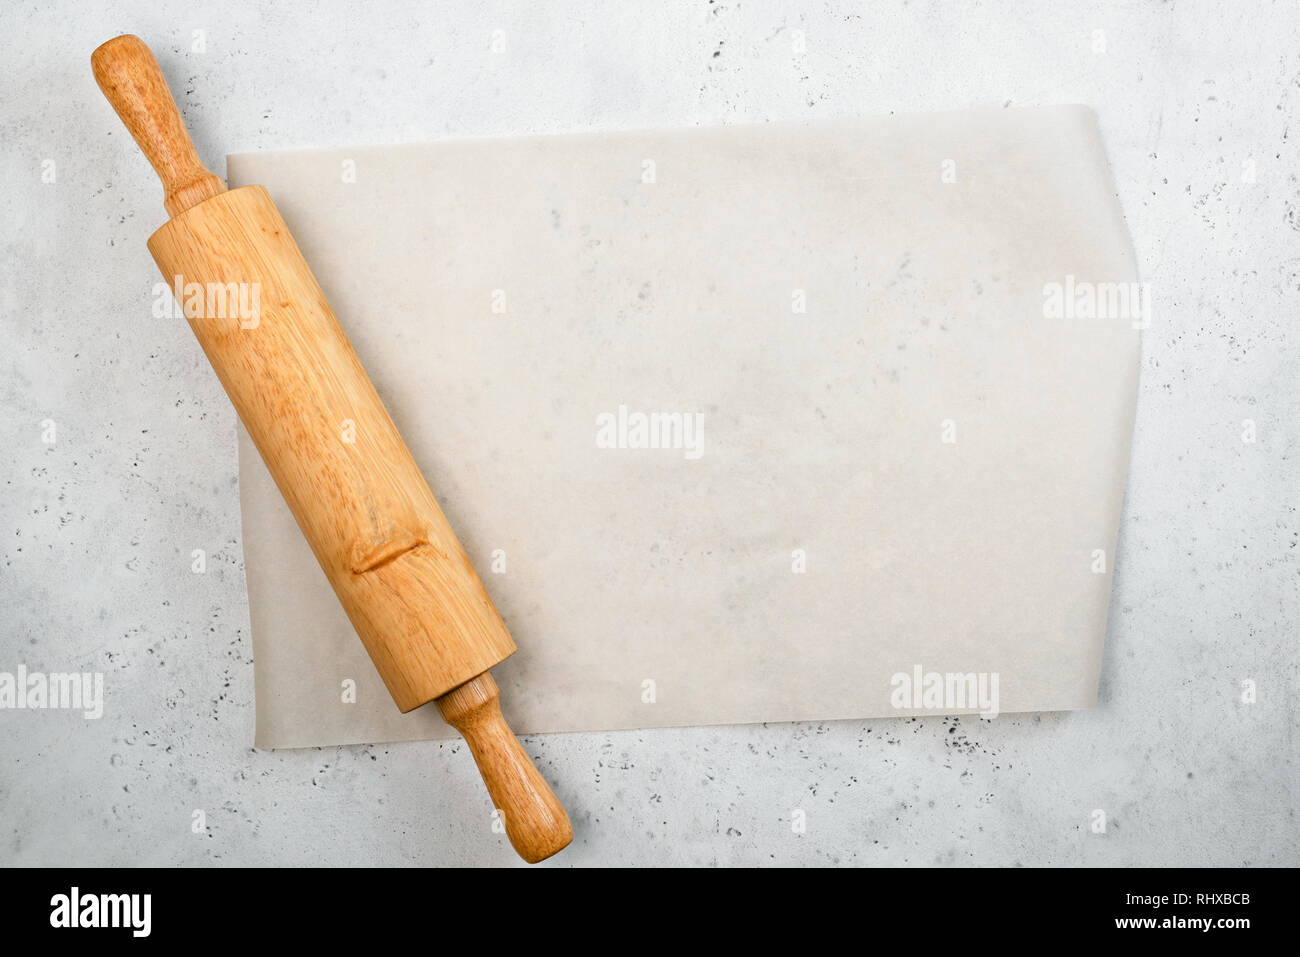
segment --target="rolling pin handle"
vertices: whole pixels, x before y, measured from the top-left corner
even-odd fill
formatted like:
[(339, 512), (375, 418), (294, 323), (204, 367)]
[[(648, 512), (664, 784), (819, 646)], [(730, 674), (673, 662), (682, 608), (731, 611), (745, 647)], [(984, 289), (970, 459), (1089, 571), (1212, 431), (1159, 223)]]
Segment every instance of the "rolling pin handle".
[(165, 191), (164, 204), (170, 217), (174, 217), (203, 201), (225, 191), (225, 183), (203, 165), (197, 154), (157, 62), (147, 45), (135, 35), (126, 34), (105, 42), (92, 53), (92, 68), (98, 85), (161, 179)]
[(499, 691), (490, 673), (486, 671), (435, 700), (444, 719), (463, 734), (497, 810), (502, 815), (506, 834), (518, 854), (529, 863), (536, 863), (560, 851), (572, 841), (572, 826), (563, 808), (504, 719), (499, 706)]

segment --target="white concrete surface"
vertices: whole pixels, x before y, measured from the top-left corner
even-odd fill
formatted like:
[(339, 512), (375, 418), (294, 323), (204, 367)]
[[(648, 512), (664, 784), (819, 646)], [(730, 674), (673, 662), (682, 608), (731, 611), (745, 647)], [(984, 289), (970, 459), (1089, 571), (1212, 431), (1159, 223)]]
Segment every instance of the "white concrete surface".
[[(182, 4), (6, 0), (0, 10), (0, 223), (0, 670), (104, 671), (105, 715), (95, 722), (65, 711), (0, 711), (0, 864), (515, 864), (513, 853), (490, 828), (488, 800), (462, 746), (436, 743), (276, 752), (252, 751), (253, 689), (236, 483), (234, 416), (184, 322), (150, 315), (155, 269), (143, 242), (163, 218), (160, 187), (94, 86), (88, 53), (117, 32), (138, 32), (158, 53), (204, 156), (220, 171), (226, 151), (415, 141), (452, 136), (722, 123), (1076, 101), (1095, 107), (1156, 316), (1146, 337), (1134, 456), (1121, 536), (1100, 707), (1086, 712), (980, 720), (926, 719), (545, 736), (527, 742), (574, 816), (576, 844), (547, 866), (618, 864), (1300, 864), (1296, 737), (1300, 409), (1296, 325), (1300, 309), (1300, 9), (1291, 3), (880, 3), (670, 2), (630, 6), (575, 0), (544, 4), (319, 2), (302, 11), (235, 0)], [(207, 574), (191, 573), (191, 551), (207, 551)], [(806, 812), (807, 832), (792, 832), (793, 810)], [(1242, 441), (1244, 419), (1254, 420), (1258, 441)], [(1243, 703), (1243, 680), (1255, 682), (1256, 702)], [(192, 832), (194, 810), (205, 811), (207, 830)]]

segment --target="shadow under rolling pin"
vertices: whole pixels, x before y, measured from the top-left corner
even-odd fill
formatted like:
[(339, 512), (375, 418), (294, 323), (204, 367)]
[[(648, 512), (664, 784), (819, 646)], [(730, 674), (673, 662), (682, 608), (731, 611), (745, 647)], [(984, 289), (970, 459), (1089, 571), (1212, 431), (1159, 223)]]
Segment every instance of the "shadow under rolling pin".
[[(258, 316), (187, 316), (198, 340), (401, 712), (435, 701), (444, 719), (464, 735), (516, 852), (531, 863), (555, 854), (572, 840), (572, 828), (564, 810), (504, 720), (489, 669), (516, 651), (513, 641), (268, 194), (260, 185), (230, 190), (200, 162), (154, 56), (139, 38), (126, 34), (102, 44), (91, 57), (97, 83), (162, 180), (170, 220), (148, 239), (149, 249), (168, 283), (258, 289)], [(344, 442), (343, 421), (356, 425)]]

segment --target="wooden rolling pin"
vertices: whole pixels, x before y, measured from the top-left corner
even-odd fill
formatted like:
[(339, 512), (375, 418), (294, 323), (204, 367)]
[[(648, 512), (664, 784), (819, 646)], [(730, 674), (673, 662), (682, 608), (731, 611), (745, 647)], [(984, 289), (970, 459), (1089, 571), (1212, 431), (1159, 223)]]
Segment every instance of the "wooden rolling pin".
[(150, 237), (147, 244), (167, 283), (222, 291), (218, 302), (258, 303), (257, 316), (229, 308), (213, 310), (231, 314), (188, 316), (190, 325), (401, 712), (435, 701), (444, 719), (464, 735), (516, 852), (535, 863), (563, 849), (573, 836), (564, 810), (505, 722), (490, 669), (517, 649), (265, 188), (253, 185), (231, 191), (200, 162), (151, 50), (137, 36), (123, 35), (100, 45), (91, 56), (95, 80), (163, 182), (169, 221)]

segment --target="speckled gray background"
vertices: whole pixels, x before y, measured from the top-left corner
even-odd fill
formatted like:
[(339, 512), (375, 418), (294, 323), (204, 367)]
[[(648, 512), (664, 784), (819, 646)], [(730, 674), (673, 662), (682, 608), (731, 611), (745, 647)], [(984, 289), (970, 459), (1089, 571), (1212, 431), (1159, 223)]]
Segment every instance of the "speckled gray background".
[[(93, 46), (119, 32), (137, 32), (156, 49), (206, 160), (239, 150), (407, 142), (452, 136), (689, 125), (1077, 101), (1095, 107), (1155, 314), (1144, 341), (1143, 377), (1099, 707), (1086, 712), (998, 718), (891, 720), (530, 737), (526, 742), (575, 818), (575, 845), (549, 864), (1297, 864), (1296, 643), (1300, 549), (1295, 450), (1300, 431), (1296, 321), (1300, 318), (1300, 9), (1291, 3), (874, 4), (656, 3), (642, 16), (591, 0), (529, 4), (381, 4), (321, 2), (300, 13), (231, 0), (163, 11), (159, 3), (5, 2), (0, 11), (0, 223), (0, 670), (105, 671), (106, 716), (93, 722), (69, 712), (0, 711), (0, 864), (514, 864), (468, 756), (456, 743), (253, 752), (252, 665), (240, 545), (233, 413), (184, 323), (150, 315), (155, 269), (143, 242), (163, 218), (160, 187), (94, 86), (87, 62)], [(190, 572), (194, 548), (208, 551), (207, 574)], [(207, 832), (191, 833), (193, 810), (206, 811)], [(1241, 702), (1242, 681), (1256, 682), (1257, 703)], [(1094, 809), (1107, 812), (1106, 833), (1091, 832)], [(792, 833), (792, 810), (806, 812), (807, 832)], [(1256, 422), (1258, 441), (1242, 442), (1242, 420)], [(57, 443), (41, 442), (45, 419), (57, 423)], [(192, 52), (193, 30), (205, 30), (206, 53)]]

